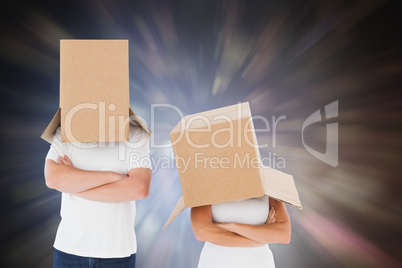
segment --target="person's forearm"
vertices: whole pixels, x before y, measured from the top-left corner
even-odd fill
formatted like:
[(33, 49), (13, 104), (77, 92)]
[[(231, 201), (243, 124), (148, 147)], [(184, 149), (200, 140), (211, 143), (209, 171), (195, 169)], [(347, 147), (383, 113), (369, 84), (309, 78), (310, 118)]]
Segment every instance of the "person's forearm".
[(256, 247), (264, 245), (251, 239), (250, 239), (238, 234), (232, 232), (220, 227), (215, 224), (209, 224), (205, 226), (198, 230), (196, 236), (198, 240), (203, 241), (209, 242), (217, 245), (231, 247)]
[[(150, 178), (147, 174), (138, 174), (138, 173), (132, 176), (128, 176), (116, 182), (104, 185), (75, 194), (77, 196), (89, 200), (101, 202), (114, 203), (124, 202), (143, 199), (147, 197), (149, 192)], [(145, 173), (149, 171), (144, 171), (141, 173)]]
[(45, 171), (45, 175), (46, 183), (49, 188), (55, 189), (61, 192), (68, 193), (76, 193), (84, 191), (103, 185), (115, 182), (126, 176), (115, 172), (103, 171), (91, 171), (79, 169), (72, 166), (65, 165), (56, 163), (52, 160), (46, 160)]
[(263, 244), (278, 243), (286, 243), (286, 244), (290, 242), (291, 231), (290, 222), (279, 222), (279, 223), (256, 225), (252, 225), (234, 223), (222, 224), (221, 226), (226, 229), (235, 233), (253, 240)]

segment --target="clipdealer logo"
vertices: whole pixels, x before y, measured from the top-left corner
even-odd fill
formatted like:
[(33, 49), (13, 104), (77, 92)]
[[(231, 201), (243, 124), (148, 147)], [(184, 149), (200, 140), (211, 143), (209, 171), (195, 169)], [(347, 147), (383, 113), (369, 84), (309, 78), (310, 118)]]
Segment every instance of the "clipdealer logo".
[[(304, 132), (305, 128), (315, 123), (323, 120), (321, 113), (321, 109), (318, 109), (305, 120), (302, 127), (302, 139), (303, 145), (308, 152), (318, 159), (324, 162), (333, 167), (338, 166), (338, 123), (330, 123), (326, 124), (326, 146), (325, 153), (318, 152), (310, 147), (305, 143), (304, 136)], [(338, 117), (338, 100), (325, 106), (324, 110), (325, 120)]]
[[(322, 109), (318, 109), (307, 118), (303, 123), (301, 131), (303, 146), (309, 153), (319, 160), (333, 167), (338, 167), (338, 123), (326, 123), (326, 139), (325, 152), (322, 153), (308, 146), (305, 141), (305, 130), (310, 126), (318, 122), (321, 122), (338, 117), (338, 100), (325, 106), (323, 111), (324, 119), (321, 114)], [(212, 120), (222, 120), (230, 124), (231, 127), (219, 130), (212, 134), (212, 128), (199, 130), (199, 132), (211, 132), (211, 141), (207, 144), (195, 144), (191, 142), (191, 138), (188, 133), (180, 138), (186, 138), (195, 148), (203, 148), (206, 146), (212, 146), (216, 148), (234, 147), (233, 132), (236, 130), (228, 117), (218, 115)], [(71, 131), (71, 122), (76, 112), (85, 109), (99, 110), (99, 121), (104, 128), (106, 124), (101, 122), (109, 121), (109, 125), (114, 126), (116, 121), (113, 115), (106, 119), (106, 107), (105, 102), (100, 102), (99, 104), (87, 103), (80, 104), (72, 108), (67, 114), (65, 119), (65, 123), (68, 127), (66, 133), (70, 140), (75, 141), (75, 138)], [(286, 120), (286, 116), (283, 115), (278, 118), (272, 115), (272, 122), (262, 116), (257, 115), (249, 118), (248, 125), (256, 120), (260, 120), (264, 126), (263, 128), (254, 129), (255, 132), (272, 133), (272, 146), (276, 147), (277, 126), (282, 120)], [(126, 157), (126, 149), (135, 149), (144, 145), (149, 137), (146, 135), (139, 135), (135, 141), (110, 143), (109, 147), (119, 146), (119, 160), (124, 160)], [(168, 104), (151, 104), (151, 129), (155, 129), (155, 109), (160, 108), (169, 109), (177, 114), (180, 120), (184, 118), (184, 114), (178, 107)], [(279, 169), (285, 168), (286, 164), (284, 158), (270, 152), (269, 156), (261, 159), (264, 165), (273, 167)], [(165, 159), (156, 161), (152, 160), (154, 166), (170, 167), (174, 162), (174, 156), (171, 155)], [(156, 149), (164, 149), (169, 148), (177, 142), (156, 144), (154, 134), (150, 138), (151, 148)], [(256, 148), (265, 148), (269, 146), (268, 143), (260, 144), (255, 144), (249, 140), (247, 127), (244, 132), (238, 135), (244, 135), (244, 140), (247, 144)], [(222, 132), (227, 132), (229, 134), (229, 140), (221, 144), (216, 142), (216, 135)], [(204, 121), (208, 124), (211, 119), (200, 115), (184, 123), (191, 125), (195, 119)], [(117, 127), (124, 129), (130, 120), (120, 116)], [(100, 128), (99, 135), (100, 138), (104, 137), (106, 129)], [(138, 161), (140, 156), (134, 155), (130, 157), (130, 161)], [(108, 111), (113, 111), (115, 107), (113, 104), (107, 107)], [(148, 125), (144, 118), (139, 117), (141, 121)], [(105, 147), (105, 143), (99, 143), (99, 147)], [(71, 144), (78, 146), (82, 146), (79, 142)], [(90, 148), (97, 145), (93, 144), (93, 146), (88, 146), (84, 148)], [(192, 132), (198, 130), (191, 128)], [(114, 127), (111, 132), (114, 134)], [(215, 162), (215, 159), (210, 160)]]

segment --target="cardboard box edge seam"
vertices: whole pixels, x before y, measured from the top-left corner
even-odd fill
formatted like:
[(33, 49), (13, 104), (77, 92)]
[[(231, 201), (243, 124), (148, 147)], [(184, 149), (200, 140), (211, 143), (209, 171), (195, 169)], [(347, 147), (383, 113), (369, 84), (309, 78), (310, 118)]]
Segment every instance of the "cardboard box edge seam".
[[(231, 110), (226, 112), (227, 113), (231, 112), (236, 111), (235, 107), (236, 108), (240, 107), (241, 110), (246, 109), (250, 112), (249, 115), (250, 117), (251, 115), (251, 111), (250, 106), (248, 101), (246, 102), (244, 102), (227, 106), (225, 107), (218, 108), (211, 110), (206, 111), (193, 114), (189, 114), (183, 117), (175, 126), (170, 132), (169, 134), (180, 132), (178, 129), (181, 124), (185, 121), (192, 117), (198, 116), (202, 114), (214, 112), (214, 111), (222, 109), (231, 107), (232, 109)], [(208, 115), (204, 117), (211, 117), (211, 115)]]

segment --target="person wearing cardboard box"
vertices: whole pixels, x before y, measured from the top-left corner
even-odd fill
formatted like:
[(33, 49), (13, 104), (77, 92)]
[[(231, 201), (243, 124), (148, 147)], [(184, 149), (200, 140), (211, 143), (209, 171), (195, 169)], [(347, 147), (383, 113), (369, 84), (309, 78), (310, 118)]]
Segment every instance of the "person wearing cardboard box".
[(267, 195), (259, 199), (254, 198), (196, 207), (191, 208), (191, 221), (194, 234), (199, 241), (205, 241), (199, 260), (198, 268), (212, 268), (216, 267), (223, 268), (228, 267), (271, 268), (275, 267), (273, 255), (267, 244), (276, 243), (289, 243), (291, 234), (291, 226), (289, 217), (284, 204), (274, 199), (269, 199)]
[(191, 208), (191, 222), (196, 239), (205, 242), (199, 261), (198, 268), (245, 268), (271, 268), (275, 266), (272, 253), (267, 244), (274, 243), (289, 243), (291, 232), (291, 223), (283, 201), (298, 208), (302, 208), (293, 178), (293, 176), (263, 165), (258, 147), (249, 104), (246, 102), (200, 113), (186, 116), (177, 124), (170, 134), (183, 194), (179, 199), (164, 227), (165, 228), (186, 208)]
[(132, 111), (129, 106), (128, 40), (60, 40), (60, 107), (41, 137), (51, 144), (45, 163), (45, 178), (47, 186), (62, 193), (61, 218), (54, 244), (53, 268), (96, 267), (134, 267), (137, 248), (134, 226), (136, 212), (135, 200), (146, 198), (149, 192), (152, 171), (151, 162), (149, 158), (149, 140), (151, 132)]

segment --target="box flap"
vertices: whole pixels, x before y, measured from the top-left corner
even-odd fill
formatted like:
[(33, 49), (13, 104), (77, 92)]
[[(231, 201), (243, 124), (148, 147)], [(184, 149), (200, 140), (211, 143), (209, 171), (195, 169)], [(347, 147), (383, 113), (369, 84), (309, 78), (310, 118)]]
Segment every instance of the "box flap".
[(256, 142), (252, 122), (251, 114), (248, 103), (244, 103), (187, 116), (176, 126), (170, 134), (177, 167), (182, 188), (186, 208), (261, 196), (264, 194), (261, 179), (259, 163), (259, 152), (255, 146)]
[(120, 127), (119, 122), (125, 121), (129, 116), (129, 65), (128, 40), (60, 40), (60, 92), (61, 126), (62, 139), (66, 142), (78, 141), (83, 142), (128, 141), (128, 124)]
[(183, 196), (181, 196), (178, 201), (172, 213), (169, 217), (167, 221), (162, 230), (162, 231), (178, 216), (185, 208), (184, 200)]
[(262, 182), (264, 189), (265, 194), (273, 198), (278, 200), (289, 204), (294, 206), (298, 208), (302, 208), (301, 202), (300, 202), (298, 193), (294, 181), (293, 176), (277, 170), (265, 166), (262, 170)]
[(53, 117), (51, 121), (46, 128), (43, 133), (42, 132), (41, 138), (51, 144), (53, 140), (54, 132), (55, 134), (56, 130), (60, 125), (60, 123), (61, 109), (59, 108), (56, 113)]
[(132, 124), (140, 127), (146, 132), (151, 135), (152, 133), (152, 132), (138, 117), (133, 111), (130, 107), (129, 111), (130, 121), (131, 125)]

